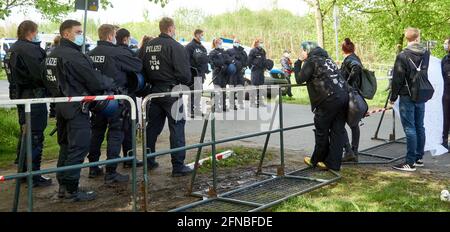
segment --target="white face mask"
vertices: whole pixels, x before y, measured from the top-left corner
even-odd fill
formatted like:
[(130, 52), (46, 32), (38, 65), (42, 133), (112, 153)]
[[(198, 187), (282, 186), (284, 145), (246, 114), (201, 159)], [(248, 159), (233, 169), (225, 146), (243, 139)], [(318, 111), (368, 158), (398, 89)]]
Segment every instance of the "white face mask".
[(260, 43), (259, 46), (259, 48), (264, 48), (264, 44), (262, 43)]
[(240, 43), (233, 43), (233, 46), (237, 48), (241, 47), (240, 46)]
[(444, 45), (444, 49), (447, 53), (449, 50), (449, 45), (450, 44), (446, 43)]
[(223, 44), (219, 44), (218, 43), (217, 48), (222, 49), (223, 48)]
[(117, 43), (117, 41), (115, 37), (114, 36), (112, 42), (115, 46)]

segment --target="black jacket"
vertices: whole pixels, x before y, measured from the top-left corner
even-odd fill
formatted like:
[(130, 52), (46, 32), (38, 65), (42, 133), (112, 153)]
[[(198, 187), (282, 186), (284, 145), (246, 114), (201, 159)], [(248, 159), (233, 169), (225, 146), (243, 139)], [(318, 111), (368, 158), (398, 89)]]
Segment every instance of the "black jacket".
[(228, 81), (227, 78), (226, 70), (228, 65), (232, 63), (233, 59), (223, 48), (215, 48), (210, 52), (209, 57), (209, 62), (213, 70), (213, 83), (216, 85), (222, 86), (226, 85)]
[(441, 63), (442, 67), (442, 73), (444, 81), (444, 94), (449, 95), (450, 95), (450, 53), (443, 58), (443, 59)]
[(123, 49), (129, 52), (132, 56), (137, 57), (138, 55), (138, 53), (132, 49), (126, 44), (117, 44), (118, 47)]
[(66, 39), (61, 39), (60, 46), (56, 47), (54, 51), (45, 59), (46, 73), (45, 71), (46, 77), (44, 79), (50, 91), (54, 97), (59, 97), (63, 96), (67, 97), (78, 96), (101, 95), (105, 94), (105, 91), (111, 90), (114, 86), (112, 78), (102, 75), (100, 71), (96, 70), (92, 61), (88, 56), (81, 53), (81, 47)]
[(352, 88), (360, 89), (361, 87), (361, 80), (362, 70), (363, 68), (362, 63), (360, 59), (357, 55), (353, 53), (345, 58), (341, 66), (341, 73), (344, 79), (348, 82), (349, 86), (354, 87)]
[[(406, 85), (406, 79), (410, 83), (410, 79), (414, 73), (414, 65), (419, 66), (425, 55), (430, 56), (430, 53), (422, 46), (418, 44), (414, 44), (409, 46), (405, 49), (399, 54), (398, 54), (395, 62), (393, 71), (392, 88), (392, 92), (390, 100), (394, 102), (397, 100), (398, 96), (410, 96), (409, 91)], [(414, 62), (414, 64), (411, 63)]]
[(201, 43), (194, 39), (185, 47), (190, 59), (190, 65), (196, 69), (197, 69), (199, 77), (200, 76), (202, 76), (209, 72), (208, 67), (208, 54), (207, 50)]
[(265, 69), (266, 57), (266, 51), (263, 49), (258, 47), (250, 50), (250, 52), (248, 56), (248, 67), (253, 70), (254, 69), (263, 70)]
[(336, 95), (337, 96), (348, 95), (348, 86), (344, 79), (343, 79), (337, 66), (332, 59), (331, 59), (326, 51), (319, 47), (314, 49), (308, 54), (308, 58), (304, 62), (302, 66), (301, 62), (295, 62), (295, 76), (298, 84), (306, 83), (313, 113), (321, 103), (329, 97)]
[(238, 74), (242, 75), (244, 74), (244, 70), (247, 68), (248, 64), (248, 56), (246, 52), (242, 46), (238, 47), (234, 47), (232, 48), (227, 50), (227, 52), (232, 59), (233, 59), (238, 71)]
[(142, 68), (142, 63), (140, 59), (131, 55), (130, 52), (109, 42), (103, 41), (98, 41), (96, 48), (89, 52), (89, 55), (93, 62), (96, 69), (101, 71), (105, 75), (114, 79), (115, 87), (119, 89), (118, 94), (127, 94), (126, 90), (128, 81), (127, 80), (127, 76), (131, 73), (137, 73), (141, 72)]
[(180, 84), (190, 86), (192, 81), (191, 75), (189, 58), (184, 47), (179, 43), (168, 35), (163, 33), (156, 38), (145, 44), (141, 49), (139, 55), (143, 63), (143, 73), (147, 82), (153, 85), (152, 90), (153, 93), (164, 92), (171, 91), (173, 87)]
[(42, 65), (46, 55), (45, 51), (39, 46), (39, 44), (24, 40), (19, 40), (14, 43), (7, 53), (4, 60), (4, 65), (9, 83), (10, 97), (12, 99), (34, 98), (45, 97), (43, 89), (44, 85), (42, 81), (44, 66)]

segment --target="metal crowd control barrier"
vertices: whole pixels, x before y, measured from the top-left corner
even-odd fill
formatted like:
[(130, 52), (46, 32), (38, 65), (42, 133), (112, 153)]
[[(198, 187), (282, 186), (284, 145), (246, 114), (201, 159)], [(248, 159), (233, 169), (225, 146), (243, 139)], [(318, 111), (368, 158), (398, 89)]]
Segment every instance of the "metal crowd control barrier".
[[(137, 161), (136, 156), (136, 105), (131, 97), (123, 95), (117, 95), (113, 96), (90, 96), (51, 98), (29, 99), (0, 101), (0, 105), (25, 105), (26, 129), (25, 127), (26, 141), (27, 172), (14, 174), (15, 175), (0, 176), (0, 181), (16, 180), (16, 185), (15, 198), (13, 207), (13, 211), (17, 211), (20, 191), (20, 179), (27, 177), (28, 195), (28, 210), (30, 213), (33, 209), (33, 182), (32, 177), (36, 175), (40, 175), (54, 173), (103, 165), (119, 163), (128, 161), (132, 161), (132, 184), (133, 206), (133, 211), (136, 211), (137, 207), (137, 193), (136, 189), (137, 183), (136, 165)], [(32, 151), (31, 128), (31, 104), (54, 103), (85, 102), (100, 101), (103, 100), (124, 100), (129, 102), (131, 106), (131, 117), (132, 123), (131, 128), (134, 133), (132, 133), (132, 147), (131, 156), (122, 158), (108, 160), (69, 166), (32, 171)]]
[[(175, 152), (198, 149), (191, 181), (188, 189), (189, 194), (199, 196), (192, 192), (199, 160), (202, 148), (207, 146), (211, 146), (211, 155), (213, 182), (213, 186), (209, 190), (208, 195), (212, 197), (224, 196), (217, 193), (217, 174), (216, 159), (215, 155), (216, 151), (216, 145), (233, 141), (266, 135), (266, 138), (258, 169), (258, 174), (269, 175), (276, 175), (280, 177), (291, 179), (299, 178), (302, 179), (302, 177), (294, 177), (285, 174), (284, 147), (284, 139), (283, 135), (284, 131), (293, 130), (313, 126), (313, 123), (288, 127), (285, 128), (283, 124), (283, 111), (282, 88), (287, 86), (260, 86), (248, 88), (244, 87), (240, 87), (228, 89), (200, 90), (192, 91), (177, 91), (166, 93), (151, 94), (144, 98), (142, 102), (142, 120), (143, 124), (142, 129), (142, 144), (143, 160), (168, 154)], [(168, 97), (179, 97), (183, 95), (193, 94), (209, 93), (211, 98), (211, 109), (204, 123), (200, 140), (198, 144), (184, 146), (167, 150), (157, 151), (152, 153), (148, 151), (146, 142), (147, 136), (146, 132), (148, 103), (157, 98)], [(241, 135), (217, 140), (215, 136), (216, 135), (215, 126), (215, 102), (213, 98), (217, 93), (230, 91), (232, 93), (240, 91), (251, 92), (257, 90), (269, 90), (278, 88), (278, 101), (275, 102), (275, 109), (273, 113), (269, 129), (268, 131), (254, 133)], [(262, 172), (262, 167), (271, 133), (279, 133), (280, 137), (280, 165), (276, 174)], [(147, 210), (148, 198), (148, 179), (147, 162), (144, 162), (144, 173), (143, 171), (144, 186), (143, 190), (144, 194), (144, 210)], [(208, 123), (211, 122), (211, 141), (207, 142), (204, 141)], [(279, 129), (273, 129), (277, 108), (279, 116)], [(258, 206), (258, 210), (271, 206), (273, 202), (269, 204), (257, 204), (252, 206)], [(247, 202), (231, 199), (231, 201), (239, 202), (245, 204), (253, 204)], [(341, 177), (336, 173), (336, 177), (331, 180), (335, 181)], [(291, 85), (291, 87), (298, 87), (304, 85)], [(328, 184), (331, 182), (319, 182), (322, 184)], [(311, 178), (306, 178), (310, 180)]]

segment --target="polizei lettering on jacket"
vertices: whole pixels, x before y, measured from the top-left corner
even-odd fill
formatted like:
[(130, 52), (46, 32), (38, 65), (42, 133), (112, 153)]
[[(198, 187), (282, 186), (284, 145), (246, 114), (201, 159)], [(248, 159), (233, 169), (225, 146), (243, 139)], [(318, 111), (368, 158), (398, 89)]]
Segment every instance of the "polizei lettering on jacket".
[(146, 53), (152, 53), (161, 52), (162, 48), (162, 45), (150, 45), (146, 47)]
[(105, 61), (105, 56), (90, 56), (93, 62), (96, 63), (104, 63)]

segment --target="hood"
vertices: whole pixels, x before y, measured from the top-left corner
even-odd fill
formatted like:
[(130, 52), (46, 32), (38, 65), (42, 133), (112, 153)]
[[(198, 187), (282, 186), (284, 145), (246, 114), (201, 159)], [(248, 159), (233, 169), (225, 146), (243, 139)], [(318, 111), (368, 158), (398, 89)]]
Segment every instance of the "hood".
[(404, 49), (414, 54), (419, 55), (423, 55), (427, 52), (426, 48), (422, 45), (418, 43), (416, 43), (408, 45), (406, 49)]

